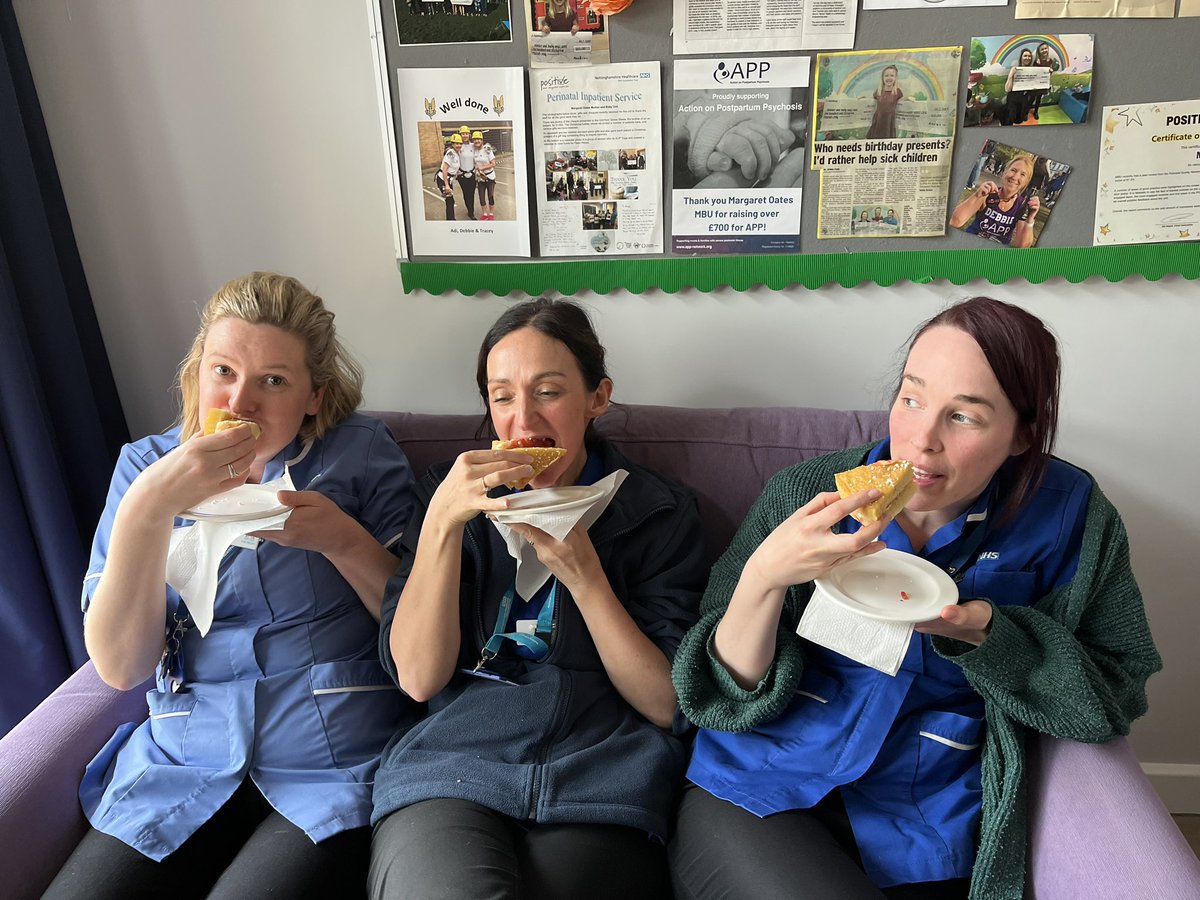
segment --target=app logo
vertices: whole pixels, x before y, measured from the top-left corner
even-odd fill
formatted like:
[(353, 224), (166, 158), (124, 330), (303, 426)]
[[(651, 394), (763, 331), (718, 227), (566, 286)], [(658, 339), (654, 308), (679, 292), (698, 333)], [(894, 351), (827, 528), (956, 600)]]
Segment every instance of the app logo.
[(728, 65), (723, 61), (719, 62), (713, 73), (714, 80), (720, 84), (749, 83), (760, 83), (767, 80), (771, 64), (768, 60), (739, 60)]

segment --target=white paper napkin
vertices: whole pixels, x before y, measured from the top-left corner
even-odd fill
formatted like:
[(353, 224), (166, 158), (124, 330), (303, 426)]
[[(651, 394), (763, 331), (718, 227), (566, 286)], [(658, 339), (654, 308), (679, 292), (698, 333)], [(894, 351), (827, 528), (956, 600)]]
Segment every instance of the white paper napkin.
[[(238, 538), (255, 531), (281, 530), (292, 511), (289, 507), (286, 511), (252, 519), (228, 520), (202, 520), (185, 527), (176, 528), (172, 534), (166, 569), (167, 581), (182, 597), (201, 636), (205, 636), (212, 624), (219, 566), (227, 550)], [(290, 475), (286, 470), (283, 477), (267, 483), (240, 486), (227, 493), (237, 492), (249, 499), (258, 499), (266, 506), (279, 505), (271, 502), (279, 490), (295, 490)]]
[(907, 652), (913, 630), (913, 624), (881, 620), (863, 616), (845, 608), (827, 597), (819, 590), (815, 589), (796, 630), (800, 636), (863, 664), (893, 676), (897, 673)]
[[(536, 510), (505, 513), (508, 520), (535, 526), (561, 542), (578, 523), (586, 530), (601, 516), (627, 476), (627, 470), (620, 469), (595, 482), (594, 486), (603, 490), (592, 503), (562, 511), (540, 512)], [(510, 555), (517, 560), (516, 591), (524, 600), (529, 601), (550, 577), (551, 573), (537, 558), (535, 550), (526, 540), (503, 523), (493, 519), (492, 523), (504, 539)]]

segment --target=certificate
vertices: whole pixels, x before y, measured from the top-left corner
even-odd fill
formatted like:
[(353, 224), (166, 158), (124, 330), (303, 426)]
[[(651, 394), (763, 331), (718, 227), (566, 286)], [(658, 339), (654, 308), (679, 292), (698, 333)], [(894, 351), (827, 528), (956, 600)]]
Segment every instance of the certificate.
[(1104, 107), (1093, 240), (1094, 245), (1195, 240), (1200, 237), (1200, 100)]

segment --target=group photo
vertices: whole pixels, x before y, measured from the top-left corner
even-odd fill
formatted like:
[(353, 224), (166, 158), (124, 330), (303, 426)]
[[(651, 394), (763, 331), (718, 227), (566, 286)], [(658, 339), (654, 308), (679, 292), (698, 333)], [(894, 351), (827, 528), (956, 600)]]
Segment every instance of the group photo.
[(419, 140), (423, 190), (422, 207), (425, 221), (466, 219), (480, 221), (515, 219), (512, 140), (512, 122), (469, 122), (454, 127), (448, 122), (416, 122)]

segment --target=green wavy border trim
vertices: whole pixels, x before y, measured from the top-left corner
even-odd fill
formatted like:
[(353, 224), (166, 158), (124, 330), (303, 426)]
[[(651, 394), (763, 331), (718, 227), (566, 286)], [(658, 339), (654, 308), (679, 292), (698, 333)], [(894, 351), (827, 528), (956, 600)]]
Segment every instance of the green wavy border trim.
[(982, 277), (997, 285), (1019, 277), (1035, 284), (1057, 276), (1074, 283), (1099, 274), (1113, 283), (1137, 274), (1153, 281), (1174, 273), (1192, 281), (1200, 276), (1200, 243), (1174, 243), (1105, 247), (1028, 249), (992, 248), (965, 250), (653, 258), (618, 257), (590, 260), (467, 263), (459, 262), (399, 262), (404, 291), (422, 290), (438, 295), (452, 290), (469, 296), (483, 291), (503, 296), (515, 291), (535, 296), (551, 292), (568, 295), (587, 290), (605, 294), (618, 289), (638, 293), (653, 289), (673, 293), (687, 288), (708, 291), (725, 286), (742, 291), (761, 285), (777, 290), (798, 284), (810, 289), (836, 283), (848, 288), (868, 281), (886, 287), (903, 280), (922, 284), (943, 279), (959, 285)]

